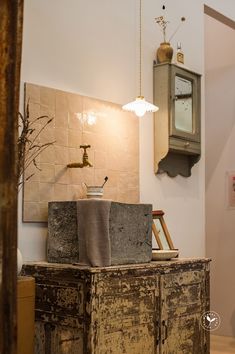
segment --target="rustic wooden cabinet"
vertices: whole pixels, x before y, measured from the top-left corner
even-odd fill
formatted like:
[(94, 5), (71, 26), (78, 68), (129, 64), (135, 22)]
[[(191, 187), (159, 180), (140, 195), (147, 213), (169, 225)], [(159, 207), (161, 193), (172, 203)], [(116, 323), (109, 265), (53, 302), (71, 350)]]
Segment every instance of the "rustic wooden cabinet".
[(209, 259), (179, 259), (174, 261), (154, 262), (147, 264), (115, 266), (103, 268), (90, 268), (82, 266), (64, 264), (32, 263), (25, 265), (22, 273), (36, 277), (36, 354), (162, 354), (196, 354), (209, 353), (209, 334), (202, 328), (200, 323), (202, 314), (209, 309)]

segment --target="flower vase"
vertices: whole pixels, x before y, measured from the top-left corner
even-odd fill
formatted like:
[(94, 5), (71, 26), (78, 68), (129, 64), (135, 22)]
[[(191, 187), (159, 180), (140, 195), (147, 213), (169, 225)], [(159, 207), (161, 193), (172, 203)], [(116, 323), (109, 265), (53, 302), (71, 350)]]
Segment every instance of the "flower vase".
[(171, 63), (173, 55), (173, 49), (170, 44), (169, 42), (162, 42), (157, 50), (156, 56), (157, 58), (157, 62), (158, 64), (163, 63)]

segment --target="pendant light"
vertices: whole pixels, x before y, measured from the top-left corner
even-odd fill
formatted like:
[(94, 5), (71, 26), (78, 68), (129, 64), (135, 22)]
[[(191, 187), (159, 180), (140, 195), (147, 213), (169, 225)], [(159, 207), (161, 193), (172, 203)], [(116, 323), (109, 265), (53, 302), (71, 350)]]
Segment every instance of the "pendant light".
[(122, 109), (128, 111), (134, 112), (138, 117), (142, 117), (147, 112), (156, 112), (159, 108), (156, 106), (150, 103), (145, 100), (144, 96), (142, 96), (141, 87), (142, 81), (141, 83), (142, 77), (142, 0), (140, 0), (139, 3), (139, 96), (136, 97), (135, 101), (129, 103), (122, 106)]

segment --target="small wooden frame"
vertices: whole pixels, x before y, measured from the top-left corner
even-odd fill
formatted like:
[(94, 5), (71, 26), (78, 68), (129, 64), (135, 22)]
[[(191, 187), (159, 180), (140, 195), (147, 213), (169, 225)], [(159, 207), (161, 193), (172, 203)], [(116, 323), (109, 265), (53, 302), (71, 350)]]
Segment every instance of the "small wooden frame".
[[(175, 248), (171, 239), (170, 235), (163, 217), (164, 213), (162, 210), (157, 210), (152, 212), (153, 219), (152, 228), (153, 233), (160, 250), (167, 249), (174, 250)], [(154, 221), (154, 220), (157, 220), (156, 225)]]

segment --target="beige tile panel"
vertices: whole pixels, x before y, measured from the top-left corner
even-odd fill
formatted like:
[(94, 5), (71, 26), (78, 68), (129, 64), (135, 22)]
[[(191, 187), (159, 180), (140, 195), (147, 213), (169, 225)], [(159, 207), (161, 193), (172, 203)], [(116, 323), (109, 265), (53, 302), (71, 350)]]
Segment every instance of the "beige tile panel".
[(55, 127), (55, 137), (56, 145), (67, 147), (68, 147), (68, 130), (60, 127)]
[(95, 182), (94, 179), (95, 178), (94, 173), (95, 169), (93, 167), (89, 168), (87, 167), (82, 170), (83, 182), (87, 184), (88, 185), (94, 185)]
[(85, 198), (85, 188), (79, 185), (69, 185), (68, 188), (68, 200), (77, 200), (83, 198)]
[[(29, 121), (32, 123), (36, 122), (34, 123), (41, 122), (37, 119), (40, 117), (41, 113), (41, 107), (39, 103), (33, 103), (29, 96), (29, 105), (28, 107)], [(27, 113), (27, 109), (25, 106), (26, 111)]]
[(56, 165), (52, 164), (41, 163), (40, 166), (41, 171), (40, 174), (40, 182), (44, 182), (53, 183), (55, 182), (55, 166)]
[(31, 133), (29, 137), (29, 146), (35, 145), (36, 143), (36, 145), (40, 142), (40, 138), (38, 134), (38, 133), (41, 129), (42, 128), (41, 124), (35, 123), (33, 123), (30, 128), (31, 130), (32, 128)]
[(28, 83), (26, 83), (25, 85), (26, 99), (27, 102), (28, 98), (30, 99), (30, 102), (35, 103), (40, 103), (40, 86)]
[(107, 145), (108, 137), (107, 137), (104, 135), (100, 135), (96, 133), (88, 132), (83, 132), (82, 137), (82, 143), (91, 145), (91, 146), (95, 151), (99, 151), (106, 152), (107, 150)]
[(136, 135), (130, 135), (124, 142), (127, 147), (128, 153), (134, 155), (139, 155), (139, 137)]
[(67, 93), (68, 103), (69, 111), (75, 113), (79, 113), (83, 111), (83, 97), (77, 94), (73, 93)]
[(40, 202), (39, 205), (40, 221), (47, 222), (48, 220), (48, 203), (46, 202)]
[[(52, 107), (40, 105), (40, 116), (45, 116), (49, 118), (53, 118), (52, 122), (50, 123), (50, 127), (54, 127), (55, 125), (55, 107)], [(44, 124), (47, 118), (43, 118), (43, 120), (40, 119), (42, 125)]]
[(56, 111), (55, 118), (55, 127), (63, 129), (68, 129), (69, 125), (69, 115), (68, 111)]
[(107, 186), (104, 188), (108, 187), (112, 187), (113, 189), (113, 187), (117, 188), (118, 184), (119, 171), (116, 171), (107, 169), (107, 172), (108, 180), (105, 186)]
[(43, 163), (55, 163), (55, 146), (53, 145), (54, 146), (49, 146), (40, 153), (40, 162)]
[(82, 131), (82, 124), (79, 118), (80, 116), (81, 111), (77, 112), (78, 111), (69, 111), (68, 116), (68, 125), (69, 129), (78, 130), (78, 131)]
[(55, 98), (56, 90), (51, 88), (43, 87), (41, 85), (40, 90), (40, 103), (42, 106), (46, 106), (55, 109)]
[(40, 202), (42, 202), (53, 201), (55, 196), (54, 193), (54, 183), (40, 183), (39, 190), (39, 198)]
[[(95, 179), (94, 181), (95, 185), (100, 186), (103, 184), (104, 180), (104, 179), (107, 175), (107, 170), (105, 169), (95, 169)], [(107, 186), (108, 181), (106, 184)]]
[(54, 187), (54, 200), (57, 201), (62, 201), (67, 200), (68, 196), (68, 185), (62, 184), (55, 184)]
[(107, 153), (102, 151), (95, 151), (94, 154), (94, 163), (95, 169), (105, 169), (107, 165)]
[[(49, 147), (41, 153), (38, 159), (41, 172), (37, 170), (31, 165), (27, 172), (26, 176), (35, 171), (35, 175), (25, 184), (24, 193), (24, 219), (28, 221), (47, 221), (47, 202), (53, 200), (75, 200), (85, 197), (86, 191), (84, 184), (91, 185), (103, 183), (105, 176), (110, 177), (104, 188), (104, 198), (124, 202), (135, 203), (139, 202), (139, 120), (133, 114), (123, 111), (119, 105), (58, 90), (27, 84), (26, 89), (26, 98), (31, 96), (30, 114), (33, 119), (42, 114), (51, 117), (55, 117), (51, 125), (47, 127), (40, 135), (39, 143), (46, 143), (56, 139), (55, 145)], [(82, 169), (78, 168), (69, 169), (66, 164), (76, 162), (82, 162), (83, 151), (78, 147), (83, 144), (88, 144), (92, 147), (87, 150), (90, 162), (94, 164), (92, 168), (86, 167)], [(96, 125), (82, 124), (78, 114), (90, 112), (96, 115), (97, 120)], [(43, 123), (34, 125), (38, 132), (43, 125)], [(32, 138), (38, 133), (34, 132)]]
[(56, 115), (58, 112), (62, 112), (65, 113), (69, 111), (69, 104), (68, 97), (68, 93), (64, 92), (65, 91), (56, 90), (55, 93), (55, 103)]
[[(24, 179), (25, 181), (29, 180), (31, 182), (39, 182), (40, 180), (40, 171), (33, 165), (35, 164), (30, 164), (26, 169), (24, 175)], [(38, 161), (38, 166), (40, 169), (40, 165)], [(36, 159), (37, 161), (39, 160), (37, 159)]]
[(106, 199), (111, 199), (113, 201), (117, 201), (118, 199), (117, 188), (108, 186), (106, 185), (104, 189), (104, 193), (103, 198)]
[(123, 138), (122, 136), (118, 136), (115, 134), (111, 134), (113, 135), (110, 135), (106, 138), (107, 146), (109, 152), (111, 151), (116, 152), (118, 151), (123, 154), (126, 153), (128, 153), (128, 142), (127, 138)]
[(24, 210), (23, 217), (24, 221), (33, 222), (43, 221), (40, 215), (40, 203), (36, 202), (28, 202), (24, 201)]
[(127, 190), (123, 190), (123, 191), (118, 193), (118, 197), (119, 201), (126, 203), (139, 203), (139, 189), (129, 189)]
[(116, 171), (123, 171), (128, 170), (127, 159), (126, 155), (122, 153), (118, 150), (110, 149), (107, 154), (107, 165), (109, 168), (110, 169)]
[(66, 184), (67, 186), (70, 182), (70, 171), (67, 167), (66, 165), (55, 165), (55, 183)]
[(69, 129), (68, 132), (68, 147), (75, 148), (80, 148), (80, 146), (82, 143), (82, 132), (78, 130), (74, 129)]
[(24, 184), (24, 201), (27, 202), (39, 202), (40, 200), (39, 189), (40, 191), (40, 183), (38, 182), (29, 181)]
[[(83, 150), (79, 148), (68, 148), (69, 154), (69, 163), (80, 162), (82, 161)], [(89, 153), (89, 157), (90, 159), (90, 155)]]
[(74, 185), (81, 185), (84, 180), (84, 173), (82, 169), (78, 168), (72, 168), (68, 170), (69, 180), (69, 184)]
[(59, 146), (55, 145), (55, 164), (57, 164), (62, 165), (60, 164), (67, 165), (69, 162), (69, 154), (68, 149), (67, 147)]
[(51, 143), (55, 142), (56, 138), (55, 137), (55, 130), (53, 126), (52, 127), (50, 123), (49, 124), (45, 126), (46, 127), (42, 129), (39, 137), (40, 139), (40, 143), (43, 144), (47, 143)]
[(124, 189), (128, 189), (126, 190), (133, 189), (138, 189), (139, 185), (139, 177), (136, 173), (132, 172), (120, 172), (118, 173), (118, 177), (117, 184), (119, 193), (121, 194)]

